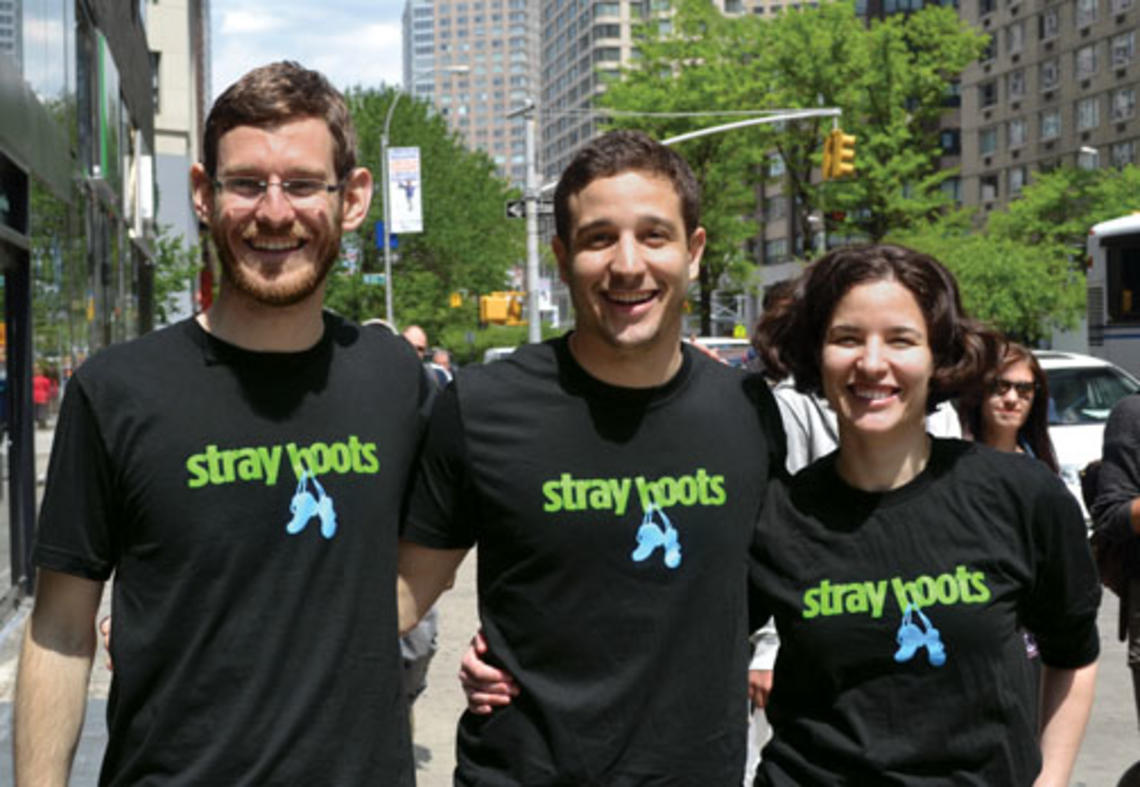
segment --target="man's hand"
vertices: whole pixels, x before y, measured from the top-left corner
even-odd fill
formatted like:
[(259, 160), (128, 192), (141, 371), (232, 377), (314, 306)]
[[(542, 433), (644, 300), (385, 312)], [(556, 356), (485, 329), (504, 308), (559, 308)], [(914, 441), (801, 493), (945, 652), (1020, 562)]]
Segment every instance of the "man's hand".
[(111, 615), (106, 615), (99, 621), (98, 628), (101, 635), (106, 653), (106, 657), (105, 666), (108, 671), (113, 671), (113, 664), (110, 652), (111, 624)]
[(753, 707), (759, 709), (766, 707), (773, 682), (773, 670), (749, 670), (748, 686), (749, 696)]
[(489, 664), (482, 660), (489, 649), (481, 630), (473, 636), (470, 646), (462, 658), (459, 679), (467, 698), (469, 712), (482, 715), (491, 713), (494, 708), (508, 705), (513, 697), (519, 693), (519, 688), (510, 674)]

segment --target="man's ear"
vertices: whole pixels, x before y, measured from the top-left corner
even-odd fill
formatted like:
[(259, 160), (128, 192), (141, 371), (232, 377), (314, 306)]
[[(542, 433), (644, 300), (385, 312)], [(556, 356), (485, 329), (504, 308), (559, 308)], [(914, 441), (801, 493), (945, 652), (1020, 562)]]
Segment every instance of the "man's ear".
[(697, 280), (699, 273), (700, 266), (706, 244), (706, 233), (703, 227), (697, 227), (690, 236), (688, 242), (688, 246), (690, 257), (688, 268), (690, 282)]
[(555, 235), (552, 240), (551, 244), (552, 250), (557, 260), (560, 278), (563, 283), (570, 284), (570, 276), (571, 256), (559, 236)]
[(343, 232), (355, 231), (363, 222), (367, 216), (371, 201), (373, 180), (369, 170), (362, 167), (357, 167), (344, 179), (341, 225)]
[(214, 196), (214, 190), (212, 179), (201, 163), (193, 163), (190, 169), (191, 196), (194, 210), (200, 222), (209, 225), (212, 215)]

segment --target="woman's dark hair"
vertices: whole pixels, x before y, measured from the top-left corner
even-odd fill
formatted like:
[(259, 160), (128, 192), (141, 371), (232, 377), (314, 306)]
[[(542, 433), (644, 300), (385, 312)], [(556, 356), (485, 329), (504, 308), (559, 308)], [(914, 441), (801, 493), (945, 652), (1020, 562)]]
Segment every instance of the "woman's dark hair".
[[(751, 342), (766, 376), (771, 380), (778, 381), (788, 376), (789, 372), (779, 356), (780, 337), (763, 331), (764, 320), (768, 320), (776, 327), (775, 318), (795, 305), (796, 299), (796, 288), (800, 279), (791, 277), (766, 286), (762, 303), (762, 314), (753, 331)], [(783, 321), (781, 325), (786, 326), (787, 322)]]
[(1060, 471), (1054, 448), (1048, 433), (1048, 410), (1049, 394), (1047, 377), (1033, 353), (1022, 345), (1009, 341), (1004, 346), (999, 362), (986, 372), (978, 386), (964, 394), (960, 402), (960, 413), (964, 430), (977, 441), (986, 442), (985, 426), (982, 414), (983, 405), (990, 394), (994, 383), (1008, 367), (1015, 363), (1026, 362), (1031, 371), (1035, 383), (1034, 398), (1027, 419), (1018, 431), (1018, 438), (1026, 443), (1035, 456), (1043, 462), (1056, 474)]
[(948, 270), (933, 257), (898, 245), (877, 244), (842, 247), (826, 254), (807, 269), (794, 290), (794, 301), (764, 317), (758, 327), (758, 346), (765, 346), (794, 377), (799, 391), (822, 394), (821, 357), (824, 338), (837, 304), (853, 287), (882, 280), (897, 281), (913, 294), (924, 316), (934, 367), (927, 404), (928, 413), (939, 403), (975, 386), (986, 370), (993, 367), (1001, 346), (1000, 337), (967, 317), (962, 307), (956, 281)]

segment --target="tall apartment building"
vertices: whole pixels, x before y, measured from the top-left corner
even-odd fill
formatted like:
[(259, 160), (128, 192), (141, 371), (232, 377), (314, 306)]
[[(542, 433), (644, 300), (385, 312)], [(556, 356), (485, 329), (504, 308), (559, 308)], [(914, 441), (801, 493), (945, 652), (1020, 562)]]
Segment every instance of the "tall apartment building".
[(21, 8), (21, 0), (0, 0), (0, 55), (7, 55), (13, 63), (21, 63), (20, 45), (22, 37)]
[[(158, 196), (156, 219), (159, 225), (183, 239), (186, 249), (198, 244), (198, 222), (191, 205), (189, 175), (190, 164), (199, 161), (209, 89), (209, 0), (153, 0), (148, 9), (147, 34), (152, 69), (155, 116), (155, 177)], [(171, 320), (191, 314), (195, 305), (192, 291), (188, 291), (180, 299)]]
[(1140, 14), (1136, 0), (965, 0), (961, 11), (968, 22), (993, 36), (984, 58), (967, 69), (962, 78), (962, 158), (960, 201), (990, 211), (1014, 199), (1032, 178), (1032, 173), (1064, 164), (1092, 167), (1121, 166), (1135, 162), (1140, 125), (1136, 118), (1136, 100), (1140, 77), (1136, 37)]
[(526, 171), (524, 118), (508, 118), (508, 113), (538, 99), (539, 47), (538, 0), (409, 0), (404, 13), (404, 87), (411, 95), (430, 101), (451, 127), (461, 134), (470, 147), (488, 152), (496, 164), (499, 174), (520, 185), (524, 182)]

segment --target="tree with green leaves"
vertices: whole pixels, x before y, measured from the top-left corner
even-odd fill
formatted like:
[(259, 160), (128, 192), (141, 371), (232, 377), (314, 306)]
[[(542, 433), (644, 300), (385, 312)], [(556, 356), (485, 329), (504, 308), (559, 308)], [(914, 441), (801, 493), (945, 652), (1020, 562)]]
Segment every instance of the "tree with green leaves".
[[(526, 225), (505, 218), (504, 203), (518, 193), (495, 174), (494, 164), (484, 152), (470, 150), (428, 103), (403, 96), (393, 113), (389, 134), (392, 146), (419, 146), (424, 232), (399, 236), (393, 264), (394, 313), (399, 325), (421, 324), (431, 336), (441, 336), (448, 328), (475, 329), (478, 320), (476, 295), (505, 288), (509, 269), (523, 263)], [(384, 286), (363, 284), (362, 271), (383, 271), (382, 252), (377, 246), (375, 223), (383, 217), (383, 195), (380, 189), (380, 139), (386, 114), (397, 93), (394, 88), (370, 89), (352, 88), (345, 95), (357, 129), (360, 164), (375, 173), (377, 186), (369, 216), (357, 239), (346, 239), (344, 246), (352, 260), (343, 259), (331, 276), (326, 302), (333, 308), (356, 320), (384, 316)], [(462, 309), (450, 309), (448, 296), (455, 291), (465, 294)]]
[(173, 232), (173, 228), (168, 225), (158, 225), (153, 240), (154, 290), (154, 314), (156, 326), (168, 324), (178, 309), (177, 301), (187, 299), (195, 275), (200, 266), (199, 247), (195, 244), (187, 244), (182, 236)]
[(945, 264), (957, 278), (965, 307), (970, 315), (985, 322), (1012, 338), (1031, 345), (1049, 337), (1055, 329), (1072, 329), (1083, 312), (1085, 299), (1085, 278), (1071, 263), (1063, 246), (1028, 244), (1017, 239), (972, 231), (968, 215), (957, 213), (939, 221), (894, 234), (889, 239), (933, 256)]

